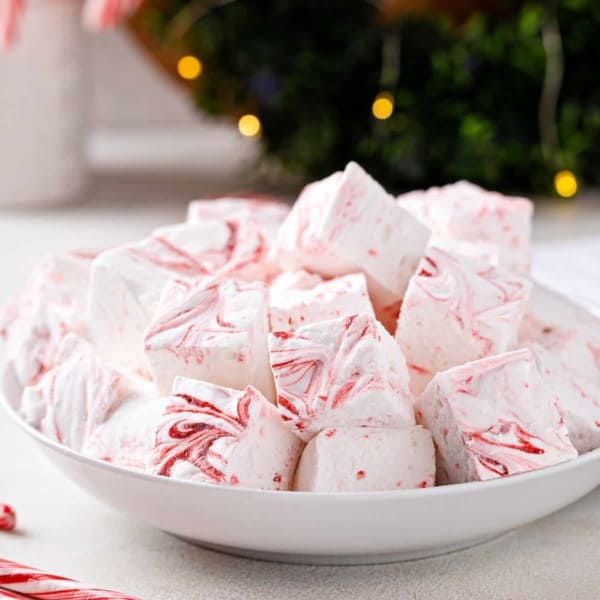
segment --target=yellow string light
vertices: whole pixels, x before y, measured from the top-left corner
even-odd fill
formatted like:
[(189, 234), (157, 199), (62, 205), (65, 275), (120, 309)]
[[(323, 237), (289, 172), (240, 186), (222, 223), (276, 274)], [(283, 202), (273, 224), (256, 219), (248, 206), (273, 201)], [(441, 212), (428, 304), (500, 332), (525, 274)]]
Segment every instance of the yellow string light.
[(394, 103), (392, 95), (387, 92), (381, 92), (376, 97), (372, 105), (372, 113), (375, 118), (381, 120), (386, 120), (392, 115), (394, 108)]
[(253, 137), (259, 134), (261, 130), (261, 125), (260, 121), (256, 115), (251, 114), (247, 114), (240, 117), (238, 123), (238, 127), (239, 131), (243, 136), (248, 137)]
[(569, 198), (574, 196), (578, 189), (578, 182), (576, 177), (572, 171), (568, 170), (560, 170), (554, 177), (554, 186), (557, 193), (564, 198)]
[(187, 55), (180, 58), (177, 65), (178, 74), (184, 79), (191, 80), (197, 79), (201, 75), (203, 68), (203, 64), (196, 56)]

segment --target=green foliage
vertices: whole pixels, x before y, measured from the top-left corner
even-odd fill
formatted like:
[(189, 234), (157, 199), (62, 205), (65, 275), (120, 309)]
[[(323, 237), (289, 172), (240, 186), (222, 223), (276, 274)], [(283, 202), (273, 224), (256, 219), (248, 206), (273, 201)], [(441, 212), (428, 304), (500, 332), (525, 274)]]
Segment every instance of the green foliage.
[[(206, 0), (151, 0), (145, 14), (148, 26), (165, 46), (176, 46), (201, 58), (205, 68), (193, 91), (197, 106), (210, 114), (236, 116), (247, 111), (255, 112), (263, 122), (262, 144), (266, 155), (278, 158), (289, 169), (311, 178), (324, 176), (354, 158), (375, 176), (395, 189), (432, 185), (465, 178), (500, 189), (548, 189), (556, 168), (572, 168), (587, 182), (598, 181), (600, 152), (600, 83), (595, 68), (600, 62), (600, 2), (589, 0), (509, 2), (508, 12), (501, 17), (482, 13), (474, 14), (462, 25), (453, 25), (448, 18), (430, 15), (413, 16), (393, 25), (383, 23), (375, 3), (362, 0)], [(543, 151), (539, 125), (539, 103), (547, 62), (540, 29), (549, 15), (559, 23), (564, 51), (564, 79), (556, 116), (561, 151), (550, 161)], [(399, 77), (390, 85), (381, 83), (382, 63), (384, 39), (398, 38)], [(393, 93), (396, 108), (389, 120), (377, 121), (371, 114), (372, 101), (383, 88)]]

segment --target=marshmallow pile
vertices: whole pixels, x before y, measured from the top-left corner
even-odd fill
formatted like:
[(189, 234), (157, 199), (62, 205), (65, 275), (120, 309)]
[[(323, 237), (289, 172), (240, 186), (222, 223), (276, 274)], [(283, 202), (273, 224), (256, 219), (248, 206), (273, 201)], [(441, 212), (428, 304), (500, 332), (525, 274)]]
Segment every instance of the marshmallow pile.
[(528, 200), (503, 196), (464, 182), (393, 198), (356, 163), (306, 187), (292, 207), (270, 198), (250, 197), (192, 201), (186, 222), (160, 228), (145, 239), (101, 252), (77, 252), (50, 257), (34, 271), (22, 292), (3, 310), (0, 323), (4, 346), (1, 385), (9, 402), (29, 424), (51, 439), (89, 457), (160, 476), (218, 485), (313, 492), (350, 492), (418, 488), (504, 477), (560, 463), (600, 446), (600, 325), (580, 308), (551, 310), (552, 296), (529, 280), (532, 205)]

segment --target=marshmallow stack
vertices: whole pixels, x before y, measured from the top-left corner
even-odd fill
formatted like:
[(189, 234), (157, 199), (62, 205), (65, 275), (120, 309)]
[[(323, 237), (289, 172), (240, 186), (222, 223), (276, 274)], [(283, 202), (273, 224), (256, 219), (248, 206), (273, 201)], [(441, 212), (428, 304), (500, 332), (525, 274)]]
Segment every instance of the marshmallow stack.
[(2, 311), (0, 325), (4, 346), (0, 383), (11, 406), (44, 435), (89, 457), (125, 468), (196, 483), (270, 490), (330, 493), (402, 490), (509, 476), (560, 463), (600, 446), (600, 323), (581, 309), (569, 310), (529, 281), (531, 202), (503, 196), (464, 182), (393, 198), (357, 164), (351, 162), (344, 170), (306, 186), (293, 206), (253, 195), (191, 202), (186, 222), (156, 229), (146, 239), (103, 251), (52, 256), (36, 269), (22, 292)]

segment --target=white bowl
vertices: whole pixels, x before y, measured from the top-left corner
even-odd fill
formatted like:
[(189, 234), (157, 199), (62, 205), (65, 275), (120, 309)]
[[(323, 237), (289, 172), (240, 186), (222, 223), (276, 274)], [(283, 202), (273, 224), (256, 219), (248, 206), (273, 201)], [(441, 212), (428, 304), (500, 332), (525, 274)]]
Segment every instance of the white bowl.
[[(561, 464), (532, 472), (494, 480), (423, 489), (362, 493), (339, 493), (335, 494), (263, 491), (187, 482), (155, 476), (121, 468), (83, 456), (46, 438), (25, 423), (5, 402), (6, 409), (51, 460), (79, 485), (104, 502), (156, 527), (201, 545), (239, 555), (288, 562), (319, 564), (358, 564), (387, 562), (426, 557), (464, 548), (483, 542), (556, 511), (579, 499), (600, 484), (600, 449)], [(600, 321), (581, 307), (537, 284), (531, 300), (549, 319), (591, 330), (600, 328)]]
[(263, 491), (180, 481), (128, 470), (85, 457), (46, 438), (23, 422), (5, 403), (6, 409), (49, 458), (80, 486), (99, 499), (134, 518), (203, 546), (248, 557), (288, 562), (322, 564), (361, 564), (386, 562), (426, 557), (464, 548), (480, 543), (549, 514), (579, 499), (600, 484), (600, 449), (559, 465), (519, 475), (488, 481), (422, 489), (383, 492), (331, 494)]

